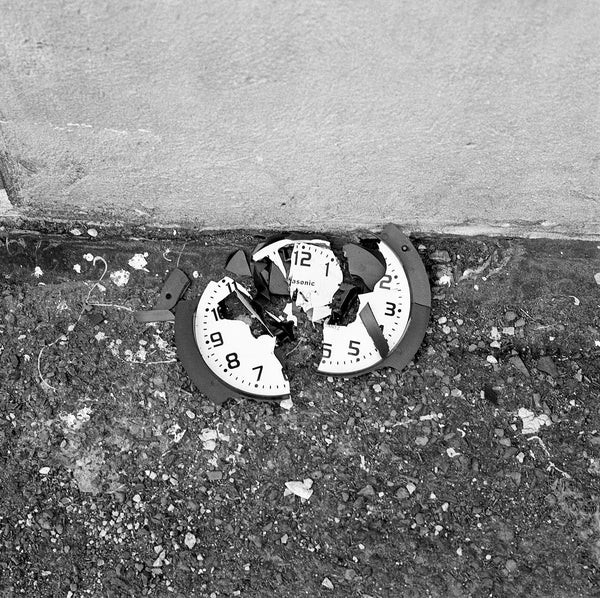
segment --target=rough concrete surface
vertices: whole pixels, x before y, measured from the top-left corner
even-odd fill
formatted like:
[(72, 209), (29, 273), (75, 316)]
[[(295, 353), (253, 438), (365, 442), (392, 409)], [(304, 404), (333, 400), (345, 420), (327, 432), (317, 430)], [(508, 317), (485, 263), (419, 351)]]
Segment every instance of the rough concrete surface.
[(392, 220), (416, 230), (585, 235), (598, 234), (600, 186), (600, 5), (593, 0), (546, 2), (337, 1), (217, 3), (191, 0), (106, 2), (56, 0), (40, 3), (0, 0), (0, 168), (11, 200), (25, 217), (79, 215), (83, 218), (159, 223), (185, 222), (209, 229), (282, 226), (332, 230), (377, 226)]

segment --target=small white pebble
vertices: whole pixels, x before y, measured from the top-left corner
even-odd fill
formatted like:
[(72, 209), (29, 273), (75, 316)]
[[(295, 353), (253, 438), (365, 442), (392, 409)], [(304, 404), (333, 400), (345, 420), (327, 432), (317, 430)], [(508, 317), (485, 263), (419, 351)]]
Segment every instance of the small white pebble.
[(76, 273), (80, 274), (81, 272), (81, 265), (79, 264), (74, 264), (73, 269)]
[(382, 390), (382, 388), (380, 384), (374, 384), (373, 387), (372, 387), (375, 392), (380, 393)]
[(195, 270), (192, 274), (193, 278), (197, 279), (198, 277), (199, 279), (199, 273), (196, 271)]
[(185, 535), (184, 542), (187, 547), (191, 550), (196, 544), (197, 540), (194, 534), (188, 531)]
[(186, 414), (188, 418), (194, 420), (196, 416), (194, 412), (188, 409), (187, 411), (186, 409)]
[(81, 236), (82, 234), (81, 230), (77, 228), (74, 228), (70, 230), (70, 233), (75, 236)]
[(36, 266), (33, 273), (33, 276), (37, 278), (41, 277), (43, 274), (43, 270), (38, 266)]
[(456, 551), (456, 552), (458, 556), (462, 556), (463, 554), (463, 552), (461, 547), (459, 547)]
[(330, 578), (325, 577), (323, 580), (321, 585), (327, 589), (332, 590), (334, 589), (334, 585), (333, 584), (329, 579)]
[(441, 508), (443, 512), (447, 512), (449, 507), (449, 503), (447, 502), (446, 502), (441, 505)]
[(90, 253), (87, 253), (83, 255), (83, 259), (89, 262), (91, 262), (94, 260), (94, 256)]
[(48, 466), (40, 468), (39, 473), (42, 475), (48, 475), (50, 471), (50, 467), (46, 467)]
[(448, 320), (447, 321), (447, 317), (441, 317), (438, 319), (438, 323), (441, 324), (446, 324)]
[(291, 398), (290, 398), (280, 401), (280, 407), (286, 410), (291, 410), (293, 406), (293, 402)]
[(492, 355), (488, 355), (486, 359), (487, 362), (491, 364), (496, 364), (498, 363), (497, 359), (493, 356)]
[(409, 493), (411, 495), (415, 492), (416, 488), (416, 485), (411, 482), (410, 482), (405, 485), (406, 489)]
[(95, 228), (91, 228), (87, 230), (87, 233), (89, 236), (94, 238), (98, 236), (98, 233), (96, 229)]
[(461, 454), (454, 449), (455, 448), (450, 447), (446, 449), (446, 454), (447, 452), (448, 457), (453, 458), (460, 455)]

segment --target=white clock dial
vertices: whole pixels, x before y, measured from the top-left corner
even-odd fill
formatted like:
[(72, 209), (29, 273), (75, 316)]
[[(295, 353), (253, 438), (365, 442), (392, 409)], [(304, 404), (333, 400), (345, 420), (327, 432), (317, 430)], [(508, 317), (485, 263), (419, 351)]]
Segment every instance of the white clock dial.
[(312, 240), (304, 240), (300, 241), (289, 239), (283, 239), (269, 244), (255, 252), (252, 257), (253, 261), (260, 261), (266, 259), (266, 258), (272, 261), (280, 270), (284, 277), (287, 277), (287, 272), (280, 254), (279, 251), (284, 248), (299, 243), (306, 243), (328, 247), (330, 242), (318, 239)]
[(296, 296), (295, 302), (297, 306), (307, 313), (313, 322), (322, 320), (331, 314), (331, 302), (343, 279), (342, 271), (337, 259), (330, 248), (301, 242), (295, 244), (292, 252), (290, 270), (288, 280), (291, 297)]
[[(402, 339), (408, 325), (410, 317), (411, 301), (410, 287), (405, 270), (395, 253), (383, 242), (379, 242), (378, 247), (386, 262), (386, 272), (375, 286), (373, 291), (359, 295), (359, 306), (358, 313), (368, 304), (388, 343), (390, 352), (396, 348)], [(353, 374), (374, 366), (385, 357), (380, 354), (361, 318), (357, 315), (356, 319), (347, 326), (338, 326), (325, 323), (323, 330), (323, 355), (317, 371), (326, 374)]]
[(235, 389), (245, 393), (268, 397), (274, 397), (289, 394), (289, 383), (282, 370), (282, 365), (274, 353), (276, 339), (267, 333), (255, 338), (248, 324), (240, 320), (224, 319), (219, 309), (219, 303), (237, 289), (249, 297), (248, 291), (229, 277), (225, 277), (218, 282), (211, 281), (207, 286), (198, 303), (194, 321), (194, 335), (201, 356), (208, 367), (216, 376)]

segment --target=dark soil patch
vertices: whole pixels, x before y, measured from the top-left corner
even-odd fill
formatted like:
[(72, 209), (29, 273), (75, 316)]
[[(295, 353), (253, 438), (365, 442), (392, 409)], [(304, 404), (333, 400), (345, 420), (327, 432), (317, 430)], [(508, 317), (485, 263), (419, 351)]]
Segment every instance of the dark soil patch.
[[(240, 244), (252, 249), (256, 235), (228, 236), (226, 242), (205, 245), (206, 239), (121, 241), (4, 232), (0, 249), (0, 582), (2, 596), (290, 596), (593, 596), (600, 584), (600, 290), (593, 277), (600, 269), (600, 252), (593, 243), (445, 238), (415, 240), (432, 278), (434, 297), (431, 327), (413, 364), (400, 373), (388, 370), (349, 380), (318, 377), (303, 358), (292, 362), (292, 410), (277, 404), (243, 401), (216, 408), (193, 389), (174, 356), (172, 324), (139, 325), (130, 310), (152, 307), (169, 270), (178, 263), (189, 274), (197, 273), (190, 294), (198, 293), (209, 280), (222, 277), (225, 258)], [(79, 320), (87, 295), (104, 268), (83, 258), (86, 253), (105, 258), (110, 273), (121, 268), (132, 272), (128, 285), (119, 288), (106, 276)], [(286, 481), (312, 479), (313, 496), (306, 502), (284, 494)], [(548, 421), (536, 434), (524, 434), (520, 408)], [(148, 271), (131, 271), (126, 262), (137, 252), (148, 252)]]

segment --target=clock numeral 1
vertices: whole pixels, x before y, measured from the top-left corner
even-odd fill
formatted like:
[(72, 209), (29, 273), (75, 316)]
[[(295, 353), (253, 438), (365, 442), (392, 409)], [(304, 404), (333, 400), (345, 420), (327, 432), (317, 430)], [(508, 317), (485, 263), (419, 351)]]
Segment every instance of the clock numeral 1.
[(388, 274), (385, 274), (382, 278), (379, 284), (379, 288), (386, 290), (392, 290), (390, 285), (389, 287), (389, 283), (390, 284), (392, 280), (392, 276)]
[(224, 343), (222, 335), (220, 332), (215, 332), (210, 335), (210, 340), (214, 345), (215, 348), (223, 345)]
[(325, 272), (325, 276), (328, 276), (329, 272), (330, 263), (328, 261), (326, 264)]
[(332, 344), (323, 342), (322, 345), (323, 358), (327, 359), (331, 357), (331, 350)]
[(262, 374), (263, 370), (263, 366), (261, 365), (259, 366), (253, 367), (252, 370), (258, 370), (257, 381), (260, 381)]
[(230, 369), (234, 369), (240, 366), (240, 361), (239, 361), (237, 353), (230, 353), (225, 356), (228, 366)]
[(354, 356), (358, 356), (360, 352), (359, 345), (360, 347), (360, 341), (352, 340), (349, 341), (349, 346), (348, 355)]

